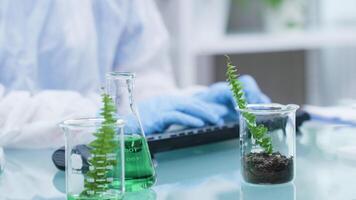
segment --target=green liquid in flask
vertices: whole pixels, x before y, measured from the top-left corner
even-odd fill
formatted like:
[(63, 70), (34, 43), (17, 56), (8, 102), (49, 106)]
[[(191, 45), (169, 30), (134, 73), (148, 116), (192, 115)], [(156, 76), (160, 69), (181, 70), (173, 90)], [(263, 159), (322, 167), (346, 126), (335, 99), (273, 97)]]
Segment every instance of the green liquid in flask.
[(125, 185), (126, 191), (138, 191), (144, 189), (149, 188), (156, 182), (155, 171), (152, 162), (146, 139), (142, 136), (136, 134), (134, 135), (126, 135), (125, 138)]

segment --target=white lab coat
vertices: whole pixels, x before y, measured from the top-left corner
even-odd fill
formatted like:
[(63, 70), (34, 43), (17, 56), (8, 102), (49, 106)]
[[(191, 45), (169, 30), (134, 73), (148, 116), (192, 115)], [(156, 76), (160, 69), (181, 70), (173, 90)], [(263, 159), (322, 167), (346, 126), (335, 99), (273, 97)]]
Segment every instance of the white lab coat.
[(99, 89), (104, 83), (105, 73), (116, 70), (125, 71), (137, 72), (136, 89), (135, 93), (138, 100), (157, 94), (175, 90), (176, 88), (171, 70), (167, 52), (168, 36), (154, 3), (150, 0), (108, 0), (104, 1), (86, 0), (77, 1), (67, 0), (32, 0), (28, 1), (20, 0), (1, 0), (0, 5), (0, 145), (5, 147), (24, 148), (36, 148), (57, 147), (63, 145), (63, 135), (57, 125), (62, 120), (75, 117), (88, 116), (95, 116), (100, 106)]

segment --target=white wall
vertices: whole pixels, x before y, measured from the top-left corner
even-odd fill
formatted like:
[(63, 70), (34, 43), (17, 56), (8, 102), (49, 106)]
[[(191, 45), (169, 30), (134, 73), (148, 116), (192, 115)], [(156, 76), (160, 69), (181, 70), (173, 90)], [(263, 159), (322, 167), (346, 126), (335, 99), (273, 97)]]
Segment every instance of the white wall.
[[(349, 99), (351, 98), (356, 99), (356, 48), (348, 48), (330, 48), (321, 50), (319, 54), (319, 64), (313, 75), (318, 81), (315, 82), (317, 89), (312, 103), (324, 105), (331, 105), (339, 103), (343, 99)], [(356, 26), (356, 0), (322, 0), (320, 8), (321, 8), (320, 21), (325, 27), (332, 28), (338, 28), (344, 26)]]

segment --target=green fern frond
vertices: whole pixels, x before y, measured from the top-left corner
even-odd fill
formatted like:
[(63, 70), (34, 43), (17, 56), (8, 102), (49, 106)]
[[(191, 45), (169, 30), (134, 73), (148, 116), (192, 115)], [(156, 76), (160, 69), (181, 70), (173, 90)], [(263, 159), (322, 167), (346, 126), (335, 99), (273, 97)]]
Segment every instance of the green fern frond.
[[(256, 142), (266, 153), (271, 154), (272, 154), (273, 151), (272, 142), (271, 136), (267, 135), (268, 130), (265, 126), (261, 124), (257, 125), (256, 122), (256, 116), (252, 113), (247, 112), (243, 112), (242, 115), (244, 118), (247, 124), (247, 126), (252, 135)], [(226, 55), (227, 61), (227, 70), (226, 74), (229, 85), (236, 103), (238, 105), (239, 109), (246, 109), (247, 107), (247, 103), (244, 97), (243, 87), (242, 83), (238, 80), (239, 75), (237, 72), (237, 68), (232, 63), (229, 57), (229, 56)]]
[(118, 150), (117, 141), (115, 141), (116, 131), (115, 125), (116, 121), (115, 115), (116, 111), (115, 106), (111, 97), (107, 94), (103, 94), (102, 97), (103, 107), (100, 114), (103, 119), (103, 121), (100, 128), (93, 134), (96, 138), (89, 145), (91, 148), (90, 152), (91, 156), (88, 160), (90, 166), (89, 170), (86, 174), (84, 182), (84, 189), (81, 194), (81, 196), (94, 198), (109, 189), (109, 187), (112, 181), (111, 178), (114, 170), (112, 170), (117, 163), (116, 159), (112, 159), (112, 156), (115, 155)]

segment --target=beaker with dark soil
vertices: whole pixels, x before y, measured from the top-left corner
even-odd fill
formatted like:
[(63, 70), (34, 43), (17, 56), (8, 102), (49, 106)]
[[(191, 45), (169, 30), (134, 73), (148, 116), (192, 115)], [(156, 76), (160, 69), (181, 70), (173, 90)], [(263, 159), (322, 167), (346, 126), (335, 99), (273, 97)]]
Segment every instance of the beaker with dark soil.
[[(293, 180), (295, 176), (295, 136), (296, 130), (295, 117), (295, 113), (299, 106), (295, 105), (267, 104), (251, 104), (245, 109), (240, 109), (240, 137), (241, 159), (241, 171), (244, 182), (255, 184), (279, 184), (289, 182)], [(268, 152), (258, 144), (258, 143), (251, 132), (251, 122), (244, 118), (244, 113), (249, 113), (255, 115), (255, 126), (263, 125), (269, 130), (263, 134), (271, 138), (273, 150), (272, 152)]]

